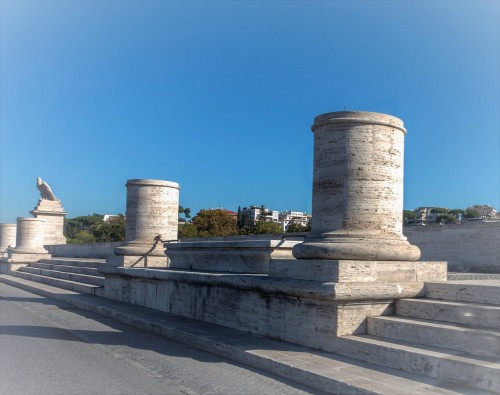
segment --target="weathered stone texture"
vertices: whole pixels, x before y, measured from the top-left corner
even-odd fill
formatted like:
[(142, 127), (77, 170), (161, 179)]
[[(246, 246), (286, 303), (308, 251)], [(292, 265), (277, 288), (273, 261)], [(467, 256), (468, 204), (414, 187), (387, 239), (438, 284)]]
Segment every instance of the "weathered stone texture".
[(406, 227), (402, 230), (412, 244), (418, 245), (422, 253), (422, 260), (448, 260), (449, 271), (466, 272), (500, 273), (500, 222), (480, 222), (478, 223), (469, 223), (437, 226)]
[[(47, 250), (43, 247), (45, 226), (44, 221), (36, 218), (32, 218), (18, 217), (17, 219), (16, 236), (16, 247), (12, 249), (9, 249), (7, 258), (3, 258), (10, 263), (17, 263), (36, 262), (43, 258), (50, 258), (50, 255)], [(3, 269), (4, 272), (9, 272), (12, 268)]]
[(125, 244), (115, 249), (116, 256), (108, 259), (108, 263), (115, 266), (160, 267), (165, 267), (168, 261), (158, 237), (164, 240), (176, 240), (178, 231), (178, 219), (179, 187), (177, 183), (161, 180), (139, 179), (132, 179), (127, 181), (126, 220), (126, 229)]
[(402, 120), (388, 115), (366, 112), (349, 112), (345, 111), (325, 114), (316, 117), (312, 129), (314, 133), (313, 215), (311, 236), (302, 244), (295, 246), (293, 251), (295, 258), (383, 260), (417, 260), (419, 256), (418, 248), (409, 244), (402, 233), (403, 187), (403, 160), (405, 131)]
[(6, 256), (7, 252), (6, 252), (8, 247), (15, 247), (16, 243), (16, 224), (0, 224), (0, 258)]
[(64, 210), (60, 201), (58, 200), (52, 200), (40, 199), (35, 209), (30, 212), (34, 217), (43, 220), (45, 228), (44, 231), (44, 236), (43, 245), (49, 245), (66, 244), (66, 239), (63, 233), (64, 227), (64, 219), (67, 214)]

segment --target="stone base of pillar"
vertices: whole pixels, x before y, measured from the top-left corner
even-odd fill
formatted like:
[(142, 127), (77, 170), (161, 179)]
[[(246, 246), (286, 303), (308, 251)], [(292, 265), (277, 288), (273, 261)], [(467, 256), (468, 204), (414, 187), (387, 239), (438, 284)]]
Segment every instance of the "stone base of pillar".
[(329, 238), (320, 237), (306, 239), (305, 242), (297, 245), (293, 249), (293, 254), (296, 259), (324, 259), (357, 260), (398, 261), (417, 261), (420, 257), (420, 251), (418, 247), (410, 244), (407, 240), (400, 240), (356, 237), (345, 237)]
[(60, 201), (52, 201), (44, 199), (40, 199), (35, 209), (30, 212), (34, 217), (45, 221), (44, 241), (43, 245), (53, 245), (66, 244), (66, 238), (63, 233), (64, 225), (64, 219), (67, 214), (64, 210)]
[(114, 249), (115, 255), (106, 259), (106, 264), (110, 266), (121, 267), (150, 267), (162, 268), (168, 267), (169, 259), (165, 254), (165, 249), (161, 243), (150, 244), (134, 242), (129, 242)]
[(337, 283), (359, 283), (368, 289), (375, 283), (391, 284), (396, 283), (409, 283), (414, 282), (419, 283), (427, 281), (447, 281), (447, 262), (425, 261), (377, 261), (343, 260), (309, 259), (285, 260), (278, 260), (270, 261), (269, 275), (273, 277)]

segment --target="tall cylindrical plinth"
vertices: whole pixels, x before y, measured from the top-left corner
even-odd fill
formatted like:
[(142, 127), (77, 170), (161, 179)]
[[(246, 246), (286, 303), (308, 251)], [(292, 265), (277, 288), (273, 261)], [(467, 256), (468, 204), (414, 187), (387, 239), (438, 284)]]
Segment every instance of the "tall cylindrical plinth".
[(28, 254), (47, 253), (48, 251), (43, 247), (44, 239), (45, 224), (43, 220), (37, 218), (21, 217), (17, 217), (16, 246), (13, 250), (14, 252), (19, 253)]
[(115, 248), (115, 255), (133, 257), (122, 262), (126, 266), (165, 266), (168, 261), (162, 244), (155, 239), (158, 235), (163, 240), (176, 240), (178, 235), (179, 184), (161, 180), (139, 179), (127, 180), (126, 227), (125, 245)]
[[(45, 224), (43, 220), (37, 218), (25, 217), (19, 217), (17, 220), (15, 248), (8, 249), (8, 256), (2, 265), (1, 272), (8, 272), (16, 270), (20, 267), (25, 266), (30, 263), (37, 262), (41, 259), (47, 259), (51, 257), (48, 251), (43, 247)], [(4, 267), (6, 263), (9, 267)]]
[(7, 248), (11, 247), (15, 247), (16, 243), (16, 224), (0, 224), (0, 257), (6, 256)]
[(408, 243), (402, 232), (403, 192), (403, 162), (405, 129), (401, 120), (395, 117), (383, 114), (367, 112), (350, 112), (345, 111), (324, 114), (316, 117), (312, 129), (314, 133), (314, 160), (312, 222), (311, 236), (307, 238), (305, 242), (294, 247), (293, 253), (296, 258), (311, 259), (388, 260), (411, 261), (418, 260), (420, 253), (418, 248)]

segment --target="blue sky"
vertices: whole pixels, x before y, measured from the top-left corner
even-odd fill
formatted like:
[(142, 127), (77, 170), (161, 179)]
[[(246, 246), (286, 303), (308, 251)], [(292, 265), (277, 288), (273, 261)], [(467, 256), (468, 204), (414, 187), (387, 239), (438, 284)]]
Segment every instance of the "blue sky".
[(17, 216), (29, 216), (39, 197), (35, 184), (38, 175), (48, 182), (71, 216), (125, 212), (126, 179), (149, 178), (180, 182), (182, 204), (194, 210), (222, 206), (236, 211), (238, 205), (263, 204), (273, 209), (311, 210), (313, 136), (310, 127), (315, 115), (344, 109), (383, 112), (402, 118), (408, 131), (405, 149), (405, 208), (430, 205), (461, 209), (473, 204), (490, 204), (500, 208), (500, 1), (159, 1), (0, 1), (0, 222), (14, 222)]

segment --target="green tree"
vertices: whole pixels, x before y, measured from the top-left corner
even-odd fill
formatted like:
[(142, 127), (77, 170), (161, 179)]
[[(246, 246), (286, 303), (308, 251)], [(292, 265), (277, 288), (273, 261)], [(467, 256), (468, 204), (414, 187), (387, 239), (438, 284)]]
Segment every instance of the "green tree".
[(448, 214), (450, 210), (446, 208), (444, 208), (436, 207), (431, 209), (431, 213), (436, 214)]
[(185, 208), (181, 205), (180, 204), (178, 210), (179, 216), (182, 215), (187, 219), (191, 218), (191, 209), (189, 208)]
[(413, 220), (417, 219), (417, 214), (415, 211), (407, 210), (403, 210), (403, 219), (404, 221)]
[(452, 209), (449, 212), (449, 214), (451, 214), (455, 215), (462, 214), (462, 216), (465, 212), (465, 210), (461, 209)]
[(86, 230), (81, 230), (76, 234), (74, 238), (68, 239), (67, 240), (68, 244), (76, 244), (91, 243), (95, 243), (96, 239), (93, 234)]
[(198, 231), (195, 224), (191, 223), (186, 223), (183, 225), (179, 225), (178, 236), (180, 238), (191, 238), (198, 237)]
[(193, 217), (192, 222), (196, 227), (199, 238), (200, 237), (229, 236), (238, 234), (237, 223), (236, 219), (224, 210), (218, 209), (214, 210), (202, 210)]
[(468, 218), (480, 218), (481, 216), (481, 212), (475, 209), (467, 209), (463, 215), (463, 217)]
[(283, 231), (280, 224), (272, 222), (259, 221), (254, 224), (256, 225), (249, 226), (245, 226), (240, 230), (239, 234), (244, 235), (267, 234), (279, 234), (283, 233)]
[(311, 230), (311, 226), (309, 224), (306, 226), (304, 226), (298, 223), (291, 223), (293, 224), (289, 224), (286, 232), (288, 233), (303, 232), (308, 232)]
[(65, 220), (64, 231), (68, 243), (83, 243), (106, 242), (123, 241), (125, 238), (125, 217), (121, 214), (106, 221), (103, 220), (103, 215), (95, 213), (91, 215), (72, 218)]
[(436, 216), (436, 222), (439, 223), (458, 223), (458, 221), (456, 217), (454, 215), (450, 214), (440, 214)]

